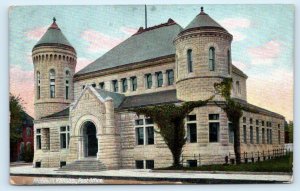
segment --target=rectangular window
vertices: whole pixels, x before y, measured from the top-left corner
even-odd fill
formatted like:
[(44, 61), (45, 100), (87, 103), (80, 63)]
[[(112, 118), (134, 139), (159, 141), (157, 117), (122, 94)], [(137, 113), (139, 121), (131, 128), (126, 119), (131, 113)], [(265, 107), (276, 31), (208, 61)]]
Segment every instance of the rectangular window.
[(157, 87), (162, 87), (163, 83), (163, 76), (162, 72), (158, 72), (156, 73), (157, 83)]
[(147, 118), (146, 117), (145, 122), (146, 125), (153, 124), (153, 119), (151, 118)]
[(190, 143), (196, 143), (197, 141), (197, 127), (196, 123), (188, 123), (187, 126), (187, 141)]
[(187, 117), (187, 121), (196, 121), (196, 115), (188, 115)]
[(280, 130), (278, 130), (278, 143), (281, 144), (281, 141)]
[(118, 81), (117, 80), (113, 80), (112, 82), (113, 88), (113, 92), (118, 92)]
[(259, 120), (256, 120), (256, 125), (259, 125)]
[(64, 166), (66, 166), (66, 161), (60, 161), (60, 168)]
[(147, 142), (146, 143), (147, 145), (151, 145), (154, 144), (154, 127), (146, 127), (146, 138), (147, 136), (146, 140)]
[(273, 143), (272, 138), (272, 129), (270, 129), (270, 144), (272, 144)]
[(265, 124), (263, 120), (262, 122), (262, 126), (266, 125)]
[(193, 72), (193, 62), (192, 55), (192, 51), (190, 48), (187, 52), (187, 57), (188, 67), (188, 71), (189, 73)]
[(262, 128), (262, 144), (265, 144), (265, 130), (266, 129)]
[(267, 129), (267, 144), (269, 144), (269, 140), (270, 136), (269, 133), (269, 129)]
[(174, 81), (174, 74), (173, 70), (168, 70), (167, 73), (168, 81), (168, 85), (173, 85)]
[(233, 126), (231, 122), (229, 122), (228, 125), (228, 131), (229, 139), (229, 143), (234, 143), (234, 133)]
[(143, 124), (143, 119), (138, 119), (136, 120), (135, 121), (135, 125), (143, 125), (144, 123)]
[(104, 82), (100, 82), (99, 84), (99, 88), (103, 90), (104, 88), (105, 90), (105, 83)]
[(41, 129), (36, 129), (36, 148), (37, 150), (41, 149)]
[(65, 89), (66, 96), (65, 94), (66, 99), (69, 99), (69, 86), (67, 86), (65, 87), (66, 91)]
[(146, 160), (146, 169), (154, 169), (154, 160)]
[(85, 89), (85, 85), (84, 86), (83, 84), (82, 89)]
[(142, 160), (137, 160), (135, 161), (136, 167), (136, 169), (144, 169), (144, 161)]
[(250, 118), (250, 124), (253, 124), (253, 120), (254, 119)]
[(38, 85), (37, 90), (37, 99), (40, 99), (40, 85)]
[(69, 148), (69, 141), (70, 137), (69, 126), (63, 126), (61, 127), (60, 128), (60, 147), (61, 149), (65, 149)]
[(210, 122), (209, 125), (209, 142), (218, 142), (219, 138), (219, 122)]
[(144, 145), (144, 128), (142, 127), (138, 127), (140, 128), (136, 128), (137, 145)]
[(41, 162), (35, 162), (35, 168), (41, 168)]
[(187, 163), (188, 167), (197, 167), (197, 160), (187, 160)]
[(250, 143), (253, 144), (254, 143), (253, 138), (253, 128), (254, 127), (250, 126)]
[(243, 135), (244, 143), (247, 143), (247, 132), (246, 125), (243, 125)]
[(127, 80), (128, 79), (124, 78), (121, 80), (122, 84), (122, 92), (126, 92), (128, 88)]
[(243, 117), (243, 123), (246, 123), (246, 117)]
[(51, 84), (50, 85), (50, 98), (55, 98), (55, 85)]
[(259, 127), (256, 127), (256, 144), (259, 144), (260, 143), (259, 136)]
[(146, 88), (149, 89), (152, 87), (152, 75), (151, 74), (147, 74), (145, 75), (146, 83)]
[(219, 114), (209, 114), (209, 120), (219, 120)]
[(96, 83), (93, 83), (92, 86), (93, 87), (95, 88), (96, 87)]
[(131, 77), (131, 79), (132, 91), (136, 91), (137, 89), (137, 77), (133, 76), (135, 77)]

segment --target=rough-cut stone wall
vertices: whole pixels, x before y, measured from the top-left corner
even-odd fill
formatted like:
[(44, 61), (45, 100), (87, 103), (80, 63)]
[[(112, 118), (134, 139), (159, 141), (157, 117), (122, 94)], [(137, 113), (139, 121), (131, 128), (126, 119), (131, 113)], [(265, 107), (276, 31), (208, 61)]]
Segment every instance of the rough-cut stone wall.
[[(55, 47), (51, 46), (41, 46), (33, 50), (32, 55), (34, 66), (34, 75), (35, 83), (34, 81), (35, 103), (35, 119), (40, 119), (40, 118), (62, 110), (68, 106), (74, 99), (74, 95), (73, 76), (75, 72), (76, 62), (76, 54), (73, 50), (60, 47), (60, 46)], [(55, 70), (55, 98), (50, 98), (50, 79), (49, 72), (52, 68)], [(40, 99), (38, 99), (37, 94), (37, 89), (38, 85), (37, 78), (37, 72), (40, 72)], [(69, 99), (66, 99), (65, 92), (66, 80), (69, 80)], [(70, 72), (70, 76), (68, 79), (65, 74), (67, 70)]]
[[(232, 97), (247, 101), (247, 91), (246, 80), (243, 76), (242, 78), (241, 76), (234, 73), (232, 73), (232, 91), (231, 93)], [(237, 87), (236, 83), (237, 81), (239, 82), (240, 90), (240, 91), (239, 93)]]

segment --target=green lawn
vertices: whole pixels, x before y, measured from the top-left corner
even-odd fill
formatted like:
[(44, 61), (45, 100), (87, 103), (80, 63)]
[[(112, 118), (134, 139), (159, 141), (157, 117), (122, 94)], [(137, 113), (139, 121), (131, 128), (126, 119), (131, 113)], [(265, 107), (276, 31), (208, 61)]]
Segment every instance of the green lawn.
[(281, 157), (279, 158), (268, 160), (260, 162), (251, 163), (236, 165), (221, 165), (223, 164), (217, 165), (206, 165), (197, 167), (189, 168), (191, 167), (186, 167), (176, 168), (172, 167), (157, 169), (158, 170), (185, 170), (206, 171), (237, 171), (258, 172), (292, 172), (293, 164), (293, 153), (290, 153), (290, 155)]

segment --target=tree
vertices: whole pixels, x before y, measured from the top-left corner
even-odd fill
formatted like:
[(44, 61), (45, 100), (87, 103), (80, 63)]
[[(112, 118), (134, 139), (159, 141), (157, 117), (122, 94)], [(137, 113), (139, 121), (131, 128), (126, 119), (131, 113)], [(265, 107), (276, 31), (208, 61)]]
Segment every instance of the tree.
[(142, 114), (153, 119), (154, 123), (157, 123), (158, 130), (154, 131), (161, 135), (171, 152), (173, 160), (173, 167), (180, 167), (180, 157), (182, 153), (184, 144), (185, 145), (186, 141), (184, 123), (185, 118), (194, 108), (199, 107), (205, 106), (215, 96), (213, 96), (203, 102), (202, 100), (198, 101), (185, 102), (181, 105), (169, 104), (164, 104), (155, 106), (151, 106), (140, 108), (130, 110), (136, 113), (138, 116)]
[(289, 143), (293, 143), (293, 121), (289, 121), (289, 123), (286, 123), (285, 126), (285, 130), (288, 134), (287, 138), (288, 138), (287, 142)]
[(215, 101), (216, 105), (217, 105), (223, 109), (227, 115), (228, 120), (232, 123), (233, 130), (234, 134), (234, 150), (236, 159), (236, 163), (239, 164), (241, 163), (241, 155), (240, 134), (240, 118), (241, 118), (243, 114), (243, 110), (256, 113), (256, 111), (248, 107), (241, 104), (233, 99), (232, 99), (231, 95), (232, 83), (232, 79), (230, 78), (224, 78), (222, 82), (214, 84), (217, 94), (220, 94), (225, 100), (226, 101), (222, 103), (219, 103)]
[(23, 100), (18, 96), (13, 96), (15, 95), (10, 94), (10, 143), (13, 144), (18, 142), (18, 141), (22, 136), (22, 117), (24, 112), (22, 104)]

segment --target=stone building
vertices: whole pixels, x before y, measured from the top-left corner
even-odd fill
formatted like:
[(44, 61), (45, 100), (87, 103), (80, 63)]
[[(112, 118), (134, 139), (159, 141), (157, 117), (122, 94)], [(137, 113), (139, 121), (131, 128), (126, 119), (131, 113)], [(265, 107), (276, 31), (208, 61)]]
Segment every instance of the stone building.
[[(213, 83), (221, 81), (225, 78), (233, 78), (232, 96), (242, 104), (254, 109), (255, 113), (244, 111), (240, 124), (242, 152), (259, 152), (275, 149), (282, 148), (284, 143), (284, 116), (275, 113), (253, 105), (247, 102), (246, 82), (248, 76), (231, 63), (231, 44), (233, 36), (202, 10), (187, 27), (183, 28), (170, 18), (166, 23), (146, 28), (141, 28), (133, 35), (75, 74), (76, 60), (76, 52), (57, 25), (55, 19), (44, 35), (33, 48), (32, 53), (35, 76), (35, 123), (34, 167), (58, 167), (66, 165), (75, 168), (99, 167), (108, 169), (165, 167), (172, 165), (172, 156), (161, 136), (154, 131), (156, 127), (152, 120), (128, 111), (127, 109), (168, 103), (180, 104), (185, 101), (204, 100), (211, 96), (214, 92)], [(187, 142), (184, 148), (182, 160), (191, 166), (218, 163), (223, 163), (224, 157), (234, 158), (233, 141), (233, 132), (225, 112), (213, 102), (204, 107), (194, 109), (186, 118), (186, 128)], [(223, 101), (222, 97), (216, 96), (214, 101)]]

